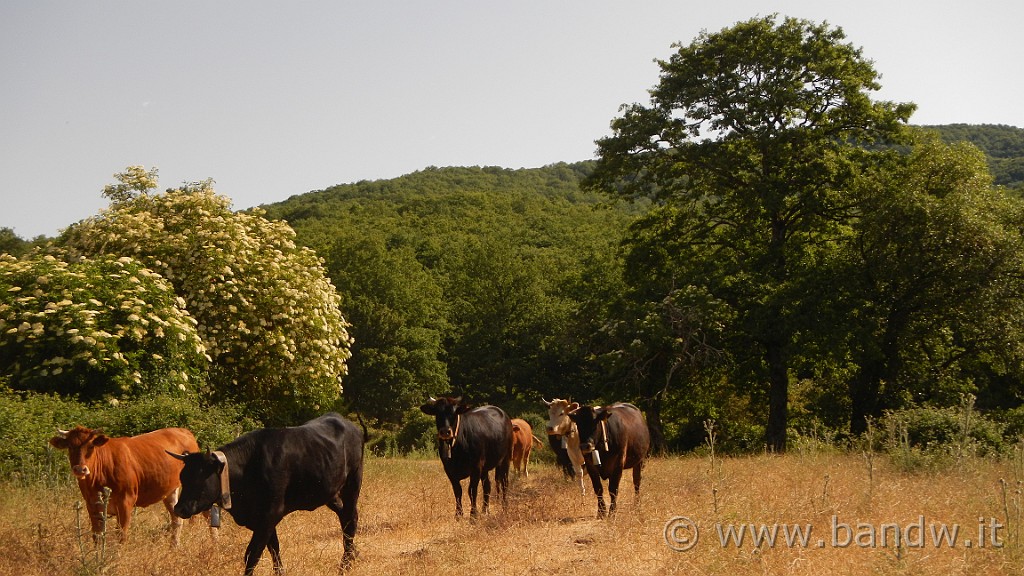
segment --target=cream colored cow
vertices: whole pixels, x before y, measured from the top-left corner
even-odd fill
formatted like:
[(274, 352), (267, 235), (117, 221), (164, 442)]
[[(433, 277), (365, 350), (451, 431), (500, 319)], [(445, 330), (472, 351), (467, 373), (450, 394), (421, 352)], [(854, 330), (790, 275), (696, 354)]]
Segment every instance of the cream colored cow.
[(586, 493), (584, 481), (586, 475), (583, 455), (580, 448), (580, 439), (576, 424), (569, 418), (568, 413), (578, 408), (578, 403), (556, 398), (549, 402), (542, 399), (548, 407), (549, 419), (547, 425), (547, 435), (552, 436), (560, 436), (562, 440), (562, 445), (566, 450), (573, 467), (574, 472), (579, 482), (582, 495)]

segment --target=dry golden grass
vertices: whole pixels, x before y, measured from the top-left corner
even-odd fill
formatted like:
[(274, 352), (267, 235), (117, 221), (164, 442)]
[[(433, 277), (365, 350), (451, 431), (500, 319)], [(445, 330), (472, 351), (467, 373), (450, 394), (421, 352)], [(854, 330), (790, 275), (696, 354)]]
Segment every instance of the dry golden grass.
[[(646, 467), (641, 502), (636, 502), (629, 484), (621, 495), (618, 515), (609, 520), (596, 520), (593, 494), (584, 497), (550, 465), (534, 464), (530, 479), (514, 478), (507, 508), (493, 502), (491, 514), (475, 521), (454, 519), (454, 498), (438, 461), (368, 458), (356, 542), (360, 554), (349, 575), (503, 574), (726, 574), (736, 576), (759, 574), (921, 574), (1021, 574), (1024, 570), (1024, 542), (1018, 541), (1021, 500), (1015, 489), (1021, 473), (1019, 464), (977, 460), (942, 473), (900, 473), (878, 457), (871, 483), (863, 457), (843, 454), (815, 454), (724, 459), (713, 473), (707, 457), (655, 458)], [(85, 558), (79, 548), (73, 503), (80, 498), (74, 485), (52, 490), (4, 485), (0, 487), (0, 576), (61, 576), (105, 573), (111, 576), (241, 574), (243, 551), (251, 533), (226, 519), (219, 540), (213, 541), (200, 520), (186, 524), (180, 549), (173, 549), (163, 529), (167, 519), (161, 507), (138, 511), (129, 544), (111, 543), (102, 567), (89, 545)], [(335, 514), (325, 509), (293, 513), (278, 527), (286, 572), (293, 575), (336, 575), (342, 552), (340, 531)], [(962, 526), (958, 546), (933, 546), (928, 535), (924, 548), (889, 547), (832, 546), (831, 522), (834, 514), (841, 523), (900, 524), (942, 522)], [(774, 548), (721, 546), (714, 528), (716, 523), (813, 524), (814, 531), (808, 547), (785, 547), (781, 534)], [(670, 550), (663, 535), (667, 520), (681, 514), (695, 520), (702, 530), (697, 545), (687, 553)], [(976, 546), (978, 519), (997, 518), (1005, 547)], [(269, 555), (264, 555), (256, 574), (273, 574)], [(999, 479), (1010, 484), (1005, 505)], [(963, 544), (967, 538), (976, 542), (970, 549)]]

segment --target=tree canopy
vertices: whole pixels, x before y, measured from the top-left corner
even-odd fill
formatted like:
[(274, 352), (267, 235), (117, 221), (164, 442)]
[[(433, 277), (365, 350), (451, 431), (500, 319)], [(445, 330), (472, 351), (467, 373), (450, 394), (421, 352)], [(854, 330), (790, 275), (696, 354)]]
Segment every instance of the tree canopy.
[[(914, 106), (872, 101), (869, 94), (879, 88), (876, 72), (858, 49), (846, 43), (841, 29), (790, 18), (765, 17), (746, 21), (716, 33), (705, 33), (663, 62), (660, 83), (651, 90), (651, 104), (626, 106), (623, 116), (612, 122), (613, 135), (598, 142), (599, 161), (589, 186), (634, 196), (653, 197), (662, 205), (644, 224), (658, 227), (656, 243), (669, 246), (671, 263), (657, 275), (672, 274), (671, 284), (696, 286), (733, 308), (740, 326), (732, 348), (748, 378), (768, 383), (767, 445), (774, 450), (785, 450), (791, 346), (807, 315), (799, 313), (800, 297), (793, 289), (813, 269), (831, 242), (835, 241), (856, 200), (846, 195), (851, 183), (875, 161), (863, 145), (896, 138)], [(643, 242), (633, 250), (650, 251)]]
[(0, 372), (15, 389), (72, 396), (85, 401), (135, 398), (149, 394), (196, 397), (205, 391), (206, 350), (196, 330), (196, 322), (185, 309), (185, 303), (166, 280), (131, 258), (104, 256), (92, 259), (59, 259), (49, 254), (37, 253), (20, 261), (8, 255), (0, 255)]
[(324, 409), (338, 400), (352, 342), (338, 306), (341, 297), (327, 277), (321, 262), (313, 250), (295, 245), (293, 232), (286, 224), (265, 219), (259, 212), (232, 212), (228, 198), (215, 194), (210, 180), (153, 195), (148, 193), (149, 179), (124, 179), (143, 183), (140, 187), (120, 191), (108, 210), (67, 228), (57, 242), (74, 257), (126, 256), (139, 261), (168, 280), (197, 324), (197, 331), (212, 362), (209, 369), (210, 391), (214, 398), (240, 402), (268, 421), (292, 421), (296, 415)]

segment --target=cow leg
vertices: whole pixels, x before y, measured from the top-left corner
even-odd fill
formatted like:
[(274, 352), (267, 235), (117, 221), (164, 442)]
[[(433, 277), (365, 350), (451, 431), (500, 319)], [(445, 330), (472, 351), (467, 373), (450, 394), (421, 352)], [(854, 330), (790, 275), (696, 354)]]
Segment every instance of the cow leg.
[(342, 563), (342, 569), (346, 568), (356, 557), (356, 552), (354, 544), (354, 536), (357, 529), (358, 517), (357, 502), (360, 489), (361, 479), (355, 479), (349, 477), (339, 496), (326, 505), (338, 515), (343, 534), (344, 553)]
[(507, 505), (507, 494), (509, 483), (509, 473), (510, 463), (508, 461), (499, 464), (495, 469), (495, 480), (497, 487), (501, 494), (502, 502), (503, 507)]
[(642, 463), (638, 463), (637, 465), (633, 467), (633, 483), (636, 497), (638, 498), (640, 493), (641, 480), (642, 468)]
[(456, 502), (456, 517), (463, 517), (462, 496), (462, 490), (461, 481), (450, 477), (450, 480)]
[(581, 465), (576, 472), (577, 477), (579, 481), (581, 496), (585, 496), (585, 478), (587, 474), (585, 470), (585, 467)]
[[(245, 552), (244, 560), (245, 564), (245, 570), (244, 574), (248, 576), (252, 574), (263, 552), (267, 547), (272, 537), (276, 541), (276, 529), (274, 525), (268, 523), (258, 525), (253, 528), (253, 533)], [(275, 561), (275, 569), (279, 559), (279, 548), (276, 553), (272, 551), (272, 556), (276, 554)]]
[(95, 491), (91, 495), (87, 495), (83, 488), (83, 496), (85, 500), (86, 508), (91, 525), (92, 535), (94, 543), (98, 542), (100, 535), (103, 531), (103, 523), (104, 509), (101, 501), (102, 495), (99, 491)]
[[(477, 506), (477, 501), (478, 487), (480, 479), (480, 472), (475, 470), (470, 475), (469, 488), (469, 492), (471, 507), (471, 512), (470, 510), (471, 517), (476, 517), (478, 513)], [(486, 475), (485, 480), (486, 482)]]
[(529, 461), (530, 454), (532, 450), (532, 437), (524, 450), (523, 461), (523, 467), (524, 475), (529, 479), (529, 473), (528, 469)]
[(622, 474), (622, 469), (618, 466), (612, 473), (609, 478), (609, 485), (608, 489), (610, 498), (609, 516), (615, 513), (617, 505), (617, 496)]
[(483, 500), (482, 513), (487, 514), (489, 510), (489, 503), (491, 490), (490, 473), (485, 470), (482, 475), (483, 493)]
[(603, 500), (604, 491), (600, 475), (596, 468), (596, 466), (592, 472), (590, 469), (589, 465), (587, 471), (590, 477), (595, 496), (596, 496), (598, 505), (598, 517), (603, 518), (606, 513), (606, 509), (604, 499)]
[(180, 491), (180, 486), (163, 499), (163, 503), (170, 516), (170, 524), (169, 529), (171, 533), (174, 547), (178, 547), (180, 543), (180, 535), (182, 524), (182, 519), (177, 516), (173, 510), (174, 505), (177, 503)]
[(581, 454), (578, 461), (571, 453), (567, 453), (567, 456), (570, 462), (570, 470), (576, 477), (579, 483), (581, 494), (581, 496), (585, 495), (585, 478), (587, 475), (585, 463)]
[(281, 557), (279, 541), (275, 526), (271, 531), (270, 536), (267, 543), (267, 547), (271, 555), (274, 568), (275, 574), (284, 574), (284, 569), (283, 562)]
[(122, 543), (127, 542), (128, 538), (128, 532), (132, 518), (132, 510), (138, 494), (128, 493), (119, 494), (115, 493), (111, 493), (109, 504), (117, 517), (120, 530), (119, 539)]

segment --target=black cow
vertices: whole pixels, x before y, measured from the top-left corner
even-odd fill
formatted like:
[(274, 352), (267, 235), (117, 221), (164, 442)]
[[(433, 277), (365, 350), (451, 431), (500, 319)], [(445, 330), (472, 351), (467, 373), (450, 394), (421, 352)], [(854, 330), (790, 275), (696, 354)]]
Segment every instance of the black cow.
[(338, 515), (342, 527), (344, 548), (343, 568), (355, 557), (354, 540), (358, 520), (357, 503), (362, 482), (364, 434), (352, 423), (333, 412), (296, 427), (259, 429), (245, 434), (212, 453), (173, 455), (185, 463), (180, 475), (182, 490), (173, 512), (185, 519), (219, 504), (231, 514), (237, 524), (252, 530), (253, 534), (245, 553), (245, 574), (252, 574), (264, 550), (268, 547), (277, 573), (283, 571), (276, 525), (289, 513), (298, 510), (313, 510), (325, 504)]
[(504, 411), (494, 406), (483, 406), (473, 409), (462, 403), (461, 397), (432, 399), (420, 407), (424, 413), (435, 416), (438, 433), (438, 450), (445, 471), (451, 483), (456, 501), (456, 516), (463, 516), (461, 480), (469, 477), (469, 491), (472, 517), (477, 515), (476, 501), (478, 482), (483, 481), (483, 512), (487, 514), (491, 488), (488, 472), (493, 469), (497, 489), (505, 502), (507, 498), (508, 479), (512, 450), (512, 425), (510, 419)]
[(598, 517), (604, 517), (606, 511), (603, 496), (602, 479), (607, 479), (610, 498), (610, 514), (615, 511), (619, 483), (624, 470), (632, 467), (635, 492), (639, 497), (642, 468), (650, 449), (650, 434), (640, 409), (630, 404), (618, 403), (605, 407), (582, 406), (569, 413), (569, 417), (577, 424), (580, 440), (580, 446), (598, 503)]

